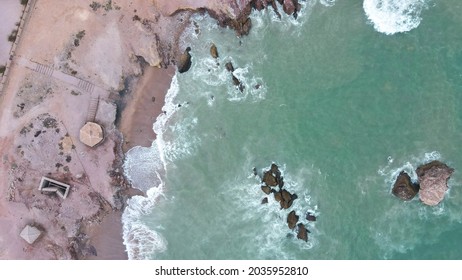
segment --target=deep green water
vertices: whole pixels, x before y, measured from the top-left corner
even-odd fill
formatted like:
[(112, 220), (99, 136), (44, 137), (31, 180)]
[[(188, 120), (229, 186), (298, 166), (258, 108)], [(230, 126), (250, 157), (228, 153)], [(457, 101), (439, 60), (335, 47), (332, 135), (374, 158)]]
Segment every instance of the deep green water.
[[(160, 135), (151, 149), (138, 148), (131, 151), (126, 163), (127, 173), (136, 185), (144, 189), (162, 184), (148, 192), (149, 198), (134, 198), (125, 213), (125, 240), (132, 258), (167, 259), (462, 259), (462, 243), (458, 241), (462, 228), (462, 153), (459, 148), (462, 135), (462, 31), (462, 2), (455, 0), (427, 1), (428, 6), (422, 10), (420, 25), (407, 32), (388, 35), (377, 31), (367, 17), (361, 1), (339, 0), (329, 8), (319, 3), (307, 4), (297, 21), (285, 16), (279, 22), (272, 12), (254, 13), (251, 35), (238, 39), (231, 30), (218, 28), (212, 19), (205, 17), (194, 18), (201, 28), (198, 36), (191, 28), (182, 45), (192, 47), (193, 63), (190, 72), (176, 75), (170, 91), (166, 115), (157, 121), (156, 132)], [(391, 186), (400, 170), (407, 170), (415, 179), (414, 168), (432, 159), (440, 159), (456, 170), (449, 182), (450, 190), (441, 204), (435, 207), (424, 206), (417, 198), (407, 203), (391, 196)], [(273, 161), (281, 167), (287, 189), (299, 196), (290, 210), (281, 210), (272, 197), (266, 205), (259, 204), (265, 195), (260, 189), (260, 180), (251, 174), (254, 166), (261, 172), (269, 167)], [(287, 213), (295, 209), (311, 232), (308, 242), (298, 240), (286, 224)], [(231, 77), (224, 66), (227, 61), (233, 61), (236, 76), (245, 83), (243, 94), (232, 85)], [(218, 62), (210, 57), (209, 49), (212, 42), (216, 44), (220, 55)], [(307, 210), (316, 212), (317, 222), (307, 222), (303, 217)], [(394, 1), (398, 3), (423, 3), (417, 0)]]

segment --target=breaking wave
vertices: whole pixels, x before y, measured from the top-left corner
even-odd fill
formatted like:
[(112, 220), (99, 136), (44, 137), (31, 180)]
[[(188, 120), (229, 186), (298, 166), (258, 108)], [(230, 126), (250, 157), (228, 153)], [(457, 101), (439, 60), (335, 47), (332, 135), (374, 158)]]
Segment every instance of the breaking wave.
[(363, 4), (363, 8), (369, 20), (377, 31), (389, 35), (405, 32), (409, 31), (418, 27), (422, 19), (421, 16), (422, 11), (428, 7), (427, 2), (429, 0), (364, 0)]

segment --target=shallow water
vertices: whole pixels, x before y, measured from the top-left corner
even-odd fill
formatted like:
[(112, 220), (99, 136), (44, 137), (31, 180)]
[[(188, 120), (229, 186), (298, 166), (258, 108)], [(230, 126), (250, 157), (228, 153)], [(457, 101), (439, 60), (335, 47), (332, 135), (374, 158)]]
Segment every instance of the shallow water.
[[(462, 198), (460, 190), (462, 159), (458, 144), (461, 137), (460, 91), (462, 84), (462, 36), (459, 29), (462, 23), (462, 5), (456, 0), (439, 1), (399, 0), (382, 1), (378, 10), (376, 0), (340, 0), (336, 1), (307, 1), (298, 20), (285, 16), (279, 21), (271, 11), (252, 14), (253, 28), (249, 36), (237, 39), (231, 30), (218, 28), (211, 18), (198, 16), (194, 20), (200, 25), (200, 34), (195, 34), (193, 27), (186, 33), (183, 45), (192, 47), (193, 63), (191, 71), (176, 76), (169, 91), (165, 114), (153, 125), (158, 137), (151, 148), (137, 148), (130, 151), (125, 165), (128, 175), (137, 187), (148, 191), (148, 198), (134, 197), (124, 215), (124, 237), (130, 258), (171, 259), (462, 259), (462, 246), (456, 240), (462, 224), (460, 208)], [(435, 207), (424, 206), (417, 198), (409, 202), (402, 202), (391, 195), (391, 186), (400, 170), (407, 170), (415, 180), (415, 167), (433, 159), (442, 160), (456, 170), (449, 182), (450, 190), (442, 203)], [(270, 195), (268, 205), (260, 204), (264, 194), (260, 189), (260, 180), (252, 175), (252, 168), (256, 166), (260, 174), (273, 163), (280, 165), (285, 181), (285, 188), (299, 195), (291, 209), (282, 211)], [(298, 240), (286, 224), (286, 216), (294, 208), (310, 231), (308, 242)], [(243, 93), (235, 88), (224, 64), (233, 61), (234, 75), (246, 85)], [(219, 60), (211, 59), (209, 49), (212, 42), (218, 46)], [(303, 217), (307, 210), (316, 213), (318, 220), (310, 223)]]

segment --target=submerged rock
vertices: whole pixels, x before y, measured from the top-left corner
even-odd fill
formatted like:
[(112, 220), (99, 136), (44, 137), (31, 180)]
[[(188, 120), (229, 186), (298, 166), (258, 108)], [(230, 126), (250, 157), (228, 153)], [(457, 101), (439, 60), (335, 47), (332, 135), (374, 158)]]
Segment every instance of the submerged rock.
[(406, 172), (402, 171), (401, 171), (396, 180), (393, 186), (392, 193), (394, 195), (403, 200), (410, 200), (415, 197), (419, 190), (419, 186), (417, 184), (413, 184), (410, 177)]
[(289, 229), (294, 229), (299, 219), (299, 218), (298, 214), (297, 216), (294, 210), (292, 210), (289, 214), (287, 218), (287, 221)]
[(234, 70), (235, 70), (233, 65), (232, 62), (227, 62), (225, 65), (226, 69), (230, 72), (234, 72)]
[(267, 204), (268, 202), (268, 198), (266, 197), (262, 199), (261, 204)]
[(306, 217), (307, 220), (310, 221), (316, 221), (317, 219), (315, 215), (314, 217), (314, 214), (310, 212), (307, 212)]
[(183, 54), (180, 57), (178, 63), (178, 69), (179, 73), (183, 73), (188, 71), (190, 68), (192, 63), (191, 62), (191, 56), (189, 52), (190, 52), (191, 48), (189, 47), (187, 47)]
[(445, 164), (436, 160), (429, 163), (419, 166), (416, 170), (417, 175), (420, 183), (420, 194), (419, 192), (420, 199), (423, 203), (432, 206), (439, 204), (444, 198), (445, 193), (448, 189), (447, 182), (454, 171), (454, 169), (449, 167)]

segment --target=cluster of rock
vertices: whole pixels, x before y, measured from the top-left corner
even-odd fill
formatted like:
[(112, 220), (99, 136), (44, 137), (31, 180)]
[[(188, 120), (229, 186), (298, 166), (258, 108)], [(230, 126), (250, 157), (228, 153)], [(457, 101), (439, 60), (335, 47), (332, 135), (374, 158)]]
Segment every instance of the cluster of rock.
[[(190, 68), (192, 63), (191, 60), (192, 58), (190, 53), (191, 49), (190, 47), (187, 47), (183, 54), (180, 57), (178, 63), (178, 69), (179, 73), (183, 73), (188, 71)], [(235, 69), (232, 63), (228, 61), (225, 65), (225, 67), (231, 74), (232, 80), (234, 85), (242, 92), (243, 92), (244, 88), (245, 88), (241, 81), (236, 77), (233, 73)], [(218, 50), (215, 44), (213, 42), (210, 48), (210, 52), (211, 56), (215, 59), (218, 59), (219, 55)], [(255, 87), (257, 88), (260, 86), (258, 85)], [(219, 65), (218, 61), (216, 65)]]
[(252, 8), (256, 9), (256, 10), (260, 11), (270, 6), (271, 6), (274, 11), (278, 16), (281, 19), (281, 15), (278, 10), (278, 5), (277, 7), (276, 2), (278, 2), (282, 5), (283, 9), (284, 12), (289, 15), (293, 15), (296, 19), (298, 17), (298, 13), (299, 13), (301, 9), (301, 5), (298, 0), (252, 0), (251, 3)]
[(250, 0), (246, 6), (242, 8), (239, 15), (236, 17), (230, 17), (230, 15), (221, 12), (221, 13), (210, 9), (206, 9), (210, 16), (216, 19), (221, 27), (229, 27), (235, 30), (237, 36), (241, 36), (248, 35), (252, 26), (251, 18), (249, 17), (252, 10), (253, 9), (260, 11), (267, 8), (271, 7), (279, 18), (281, 18), (277, 2), (282, 6), (283, 10), (286, 14), (291, 15), (297, 18), (299, 13), (301, 9), (301, 5), (299, 0)]
[(422, 202), (427, 205), (434, 206), (440, 203), (444, 198), (444, 196), (448, 188), (447, 182), (454, 171), (454, 169), (439, 161), (436, 160), (420, 166), (415, 170), (418, 177), (418, 183), (413, 183), (410, 177), (406, 172), (402, 171), (397, 178), (392, 189), (392, 193), (396, 196), (404, 200), (410, 200), (416, 196), (419, 192), (419, 197)]
[[(277, 165), (273, 163), (270, 168), (270, 170), (264, 172), (262, 179), (262, 183), (261, 188), (263, 192), (267, 195), (273, 194), (276, 201), (279, 202), (281, 209), (288, 209), (293, 205), (294, 200), (298, 198), (296, 194), (291, 193), (284, 188), (284, 183), (283, 178), (279, 169)], [(287, 216), (287, 222), (289, 229), (293, 230), (296, 229), (297, 233), (297, 238), (306, 241), (308, 240), (308, 234), (310, 232), (303, 223), (299, 223), (299, 217), (293, 209)], [(316, 217), (312, 213), (308, 212), (306, 215), (306, 219), (309, 221), (316, 221)], [(268, 203), (268, 196), (262, 199), (262, 204)], [(254, 169), (254, 174), (257, 175), (256, 169)]]

